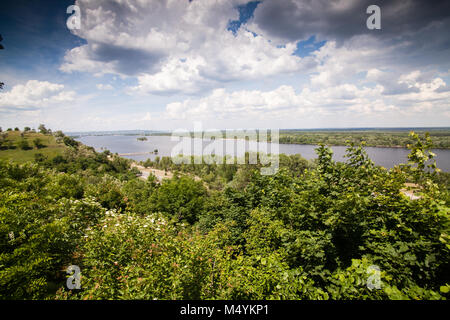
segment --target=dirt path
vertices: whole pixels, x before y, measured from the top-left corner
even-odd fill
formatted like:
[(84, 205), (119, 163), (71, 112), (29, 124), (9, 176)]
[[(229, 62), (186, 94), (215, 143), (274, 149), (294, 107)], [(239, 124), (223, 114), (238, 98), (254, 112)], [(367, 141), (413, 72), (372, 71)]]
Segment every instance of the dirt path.
[[(135, 163), (132, 163), (131, 165), (132, 169), (133, 167), (138, 169), (142, 174), (140, 177), (142, 179), (147, 180), (147, 179), (151, 173), (152, 174), (157, 178), (160, 183), (164, 179), (170, 179), (173, 177), (173, 173), (170, 171), (166, 171), (153, 168), (149, 167), (149, 168), (139, 165)], [(202, 179), (201, 178), (197, 176), (193, 176), (196, 181), (200, 181)]]
[[(144, 179), (142, 180), (147, 180), (150, 175), (151, 174), (152, 174), (157, 178), (158, 182), (160, 182), (161, 183), (163, 179), (169, 179), (173, 178), (173, 173), (170, 171), (166, 171), (149, 167), (149, 168), (136, 164), (136, 162), (131, 162), (133, 163), (129, 166), (132, 168), (136, 168), (141, 172), (141, 176), (139, 178)], [(197, 176), (193, 176), (195, 181), (199, 181), (203, 180), (201, 178)], [(112, 160), (112, 156), (107, 155), (108, 160)], [(206, 182), (202, 183), (205, 185), (208, 190), (208, 187), (206, 183)]]
[(163, 179), (170, 179), (173, 177), (173, 173), (169, 171), (167, 171), (151, 168), (146, 168), (143, 166), (135, 164), (137, 163), (132, 163), (131, 166), (132, 168), (136, 168), (140, 171), (142, 175), (139, 177), (142, 179), (147, 180), (151, 173), (152, 174), (157, 178), (160, 183)]

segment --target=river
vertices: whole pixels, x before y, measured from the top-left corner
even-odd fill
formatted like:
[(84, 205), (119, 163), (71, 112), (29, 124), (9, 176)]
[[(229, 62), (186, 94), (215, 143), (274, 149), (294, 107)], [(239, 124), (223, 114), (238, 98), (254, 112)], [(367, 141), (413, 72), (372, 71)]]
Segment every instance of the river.
[[(124, 157), (140, 161), (148, 158), (153, 159), (157, 156), (171, 156), (173, 149), (178, 147), (179, 150), (181, 146), (179, 141), (172, 141), (172, 137), (168, 136), (146, 136), (147, 141), (137, 141), (138, 136), (132, 135), (92, 135), (88, 136), (82, 136), (76, 139), (86, 145), (94, 147), (99, 152), (107, 149), (114, 153), (124, 154), (129, 153), (140, 153), (151, 152), (157, 149), (159, 154), (124, 155)], [(275, 153), (278, 146), (279, 152), (289, 155), (294, 154), (298, 154), (309, 160), (317, 157), (314, 149), (318, 147), (314, 145), (282, 144), (277, 145), (251, 141), (246, 143), (242, 139), (237, 143), (232, 140), (203, 141), (203, 143), (198, 139), (186, 139), (184, 146), (184, 154), (189, 154), (189, 149), (191, 150), (191, 154), (200, 155), (202, 150), (214, 148), (216, 156), (227, 154), (241, 156), (247, 151), (258, 151), (265, 150)], [(366, 151), (375, 164), (391, 169), (394, 165), (407, 162), (408, 149), (401, 148), (375, 147), (366, 147)], [(438, 149), (432, 151), (437, 154), (437, 165), (442, 171), (450, 172), (450, 150)], [(345, 161), (344, 157), (346, 146), (332, 146), (333, 153), (333, 159), (337, 161)], [(245, 147), (241, 148), (236, 147), (240, 143), (245, 143)]]

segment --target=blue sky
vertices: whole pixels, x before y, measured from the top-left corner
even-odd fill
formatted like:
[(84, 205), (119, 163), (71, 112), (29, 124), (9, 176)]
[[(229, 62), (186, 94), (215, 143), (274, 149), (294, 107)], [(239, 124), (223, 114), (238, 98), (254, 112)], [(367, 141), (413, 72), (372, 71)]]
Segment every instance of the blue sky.
[(239, 12), (239, 18), (235, 20), (230, 20), (228, 24), (227, 29), (235, 33), (238, 31), (241, 25), (246, 23), (247, 21), (253, 17), (253, 14), (256, 8), (261, 1), (252, 1), (245, 4), (236, 6), (236, 10)]
[[(450, 46), (447, 35), (450, 30), (449, 2), (436, 1), (433, 6), (414, 0), (407, 6), (400, 1), (380, 1), (382, 30), (368, 30), (365, 24), (368, 1), (304, 1), (300, 0), (264, 1), (223, 0), (215, 1), (149, 1), (144, 6), (140, 1), (90, 0), (68, 1), (64, 0), (34, 1), (17, 0), (0, 2), (0, 31), (5, 49), (0, 51), (0, 80), (6, 84), (0, 92), (0, 124), (1, 128), (26, 126), (37, 127), (41, 122), (56, 130), (75, 131), (143, 129), (163, 130), (193, 127), (194, 121), (202, 121), (204, 128), (312, 128), (331, 127), (448, 126), (450, 117)], [(80, 6), (82, 28), (71, 31), (66, 27), (67, 7), (73, 4)]]

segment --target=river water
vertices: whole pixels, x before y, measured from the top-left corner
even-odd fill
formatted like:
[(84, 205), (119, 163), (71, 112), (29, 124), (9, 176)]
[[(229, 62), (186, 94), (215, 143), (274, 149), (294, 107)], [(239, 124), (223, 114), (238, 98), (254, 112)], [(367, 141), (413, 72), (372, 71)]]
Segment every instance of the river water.
[[(317, 146), (313, 145), (283, 144), (269, 144), (260, 142), (237, 140), (228, 140), (202, 141), (199, 139), (183, 138), (186, 140), (174, 140), (178, 137), (162, 136), (146, 136), (147, 141), (137, 141), (138, 136), (128, 135), (93, 135), (89, 136), (82, 136), (76, 139), (86, 145), (94, 147), (99, 152), (107, 149), (114, 153), (124, 154), (125, 153), (136, 153), (153, 152), (156, 148), (159, 154), (124, 155), (124, 157), (139, 161), (149, 159), (153, 159), (157, 156), (170, 156), (178, 153), (199, 155), (203, 154), (210, 154), (213, 149), (215, 154), (219, 156), (227, 154), (230, 155), (243, 156), (246, 151), (255, 151), (277, 153), (277, 148), (280, 153), (289, 155), (298, 154), (309, 160), (318, 157), (314, 151)], [(366, 151), (375, 164), (388, 168), (392, 168), (395, 164), (407, 163), (407, 156), (410, 150), (402, 148), (366, 147)], [(442, 171), (450, 172), (450, 150), (438, 149), (432, 151), (437, 154), (437, 165)], [(346, 146), (332, 146), (333, 154), (333, 159), (337, 161), (345, 161), (344, 157)]]

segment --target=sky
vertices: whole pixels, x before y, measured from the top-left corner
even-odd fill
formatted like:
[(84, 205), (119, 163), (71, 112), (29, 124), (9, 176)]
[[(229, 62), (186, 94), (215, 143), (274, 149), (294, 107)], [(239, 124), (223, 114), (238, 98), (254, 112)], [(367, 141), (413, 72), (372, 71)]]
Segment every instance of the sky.
[[(1, 128), (30, 126), (35, 129), (41, 123), (54, 130), (73, 131), (139, 130), (162, 130), (191, 129), (200, 122), (204, 130), (254, 128), (432, 127), (450, 126), (450, 1), (394, 0), (385, 1), (347, 0), (267, 0), (257, 1), (235, 0), (43, 0), (2, 0), (0, 4), (0, 32), (4, 49), (0, 51), (0, 81), (5, 84), (0, 93), (0, 124)], [(371, 15), (366, 9), (374, 3), (381, 9), (381, 29), (369, 29), (365, 23)], [(71, 4), (80, 7), (79, 29), (69, 29), (66, 23), (73, 13), (66, 10)]]

